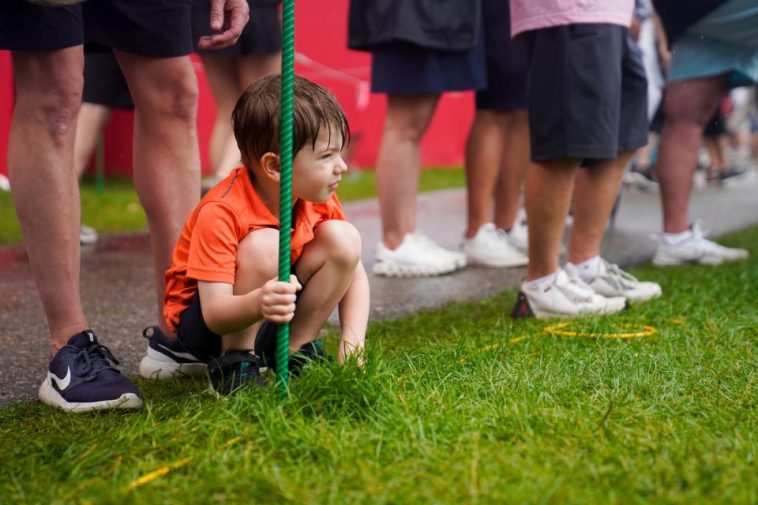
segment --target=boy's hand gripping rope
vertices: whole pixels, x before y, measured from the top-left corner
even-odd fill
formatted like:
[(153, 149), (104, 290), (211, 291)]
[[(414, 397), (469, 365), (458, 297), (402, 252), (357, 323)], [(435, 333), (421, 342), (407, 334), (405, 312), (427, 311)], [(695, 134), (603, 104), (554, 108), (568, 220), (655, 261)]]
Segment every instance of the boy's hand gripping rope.
[[(280, 282), (290, 282), (290, 255), (292, 212), (292, 192), (293, 128), (293, 111), (294, 53), (294, 0), (284, 0), (282, 10), (282, 54), (280, 112), (280, 214), (279, 254), (278, 277)], [(285, 323), (278, 326), (277, 336), (276, 367), (277, 388), (281, 397), (285, 398), (288, 393), (289, 324)]]

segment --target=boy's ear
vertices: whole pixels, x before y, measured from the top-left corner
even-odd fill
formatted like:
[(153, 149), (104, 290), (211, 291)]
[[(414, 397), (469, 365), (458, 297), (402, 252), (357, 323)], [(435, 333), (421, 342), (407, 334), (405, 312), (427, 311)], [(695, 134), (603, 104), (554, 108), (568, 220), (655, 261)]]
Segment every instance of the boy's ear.
[(274, 153), (268, 152), (261, 157), (260, 164), (263, 170), (268, 176), (277, 181), (279, 181), (280, 177), (280, 159), (278, 155)]

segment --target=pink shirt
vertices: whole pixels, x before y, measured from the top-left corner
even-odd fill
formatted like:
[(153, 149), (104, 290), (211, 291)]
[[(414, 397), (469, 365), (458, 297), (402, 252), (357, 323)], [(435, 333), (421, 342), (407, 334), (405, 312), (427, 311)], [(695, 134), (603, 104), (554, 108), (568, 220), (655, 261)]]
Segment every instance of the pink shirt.
[(510, 0), (512, 37), (525, 31), (571, 24), (590, 23), (603, 23), (616, 24), (628, 27), (631, 22), (634, 6), (634, 0)]

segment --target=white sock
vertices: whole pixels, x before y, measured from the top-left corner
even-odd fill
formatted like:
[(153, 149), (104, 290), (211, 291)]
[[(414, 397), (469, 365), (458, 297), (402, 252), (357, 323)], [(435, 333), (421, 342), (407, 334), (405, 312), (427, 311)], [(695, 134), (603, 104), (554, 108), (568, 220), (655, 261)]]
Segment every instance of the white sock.
[(692, 230), (688, 230), (678, 233), (663, 233), (663, 240), (669, 245), (676, 245), (681, 243), (691, 238), (693, 233)]
[(580, 277), (585, 281), (590, 280), (597, 276), (599, 272), (600, 260), (600, 256), (596, 256), (579, 264), (575, 264), (567, 263), (576, 269)]
[(535, 289), (533, 288), (538, 288), (551, 283), (554, 282), (560, 270), (546, 276), (529, 281), (525, 282), (525, 287)]

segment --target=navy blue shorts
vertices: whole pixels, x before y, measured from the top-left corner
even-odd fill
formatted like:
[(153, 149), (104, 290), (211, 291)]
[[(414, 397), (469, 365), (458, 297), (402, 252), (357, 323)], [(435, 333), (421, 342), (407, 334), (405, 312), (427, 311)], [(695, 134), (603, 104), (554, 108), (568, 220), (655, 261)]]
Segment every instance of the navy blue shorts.
[(154, 0), (93, 0), (72, 6), (56, 7), (34, 5), (24, 0), (1, 0), (0, 5), (0, 48), (21, 51), (31, 50), (50, 51), (79, 45), (83, 43), (106, 47), (132, 54), (154, 57), (172, 57), (188, 55), (193, 51), (191, 24), (191, 0), (158, 1)]
[(392, 94), (435, 93), (480, 89), (486, 87), (486, 71), (484, 65), (484, 46), (483, 35), (472, 49), (464, 51), (447, 51), (423, 48), (410, 43), (396, 43), (372, 49), (372, 75), (371, 88), (373, 92)]
[(510, 33), (510, 18), (509, 3), (502, 0), (483, 0), (484, 37), (487, 80), (487, 87), (476, 92), (476, 109), (525, 109), (527, 105), (527, 75), (529, 64), (529, 47), (526, 41), (520, 38), (512, 39)]
[(619, 152), (636, 149), (647, 144), (647, 83), (639, 49), (631, 39), (625, 27), (609, 24), (574, 24), (531, 31), (525, 34), (530, 46), (530, 64), (528, 76), (528, 101), (532, 160), (536, 161), (566, 158), (579, 159), (589, 163), (595, 160), (615, 159)]

